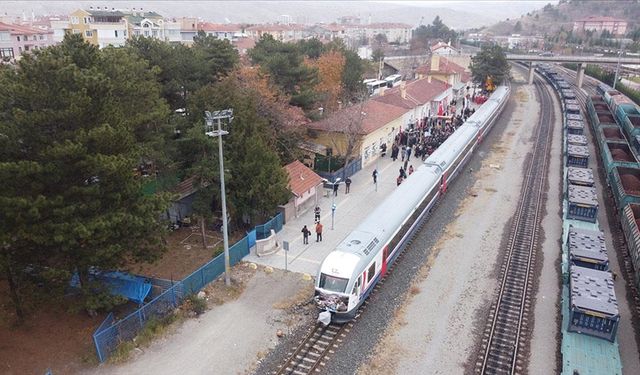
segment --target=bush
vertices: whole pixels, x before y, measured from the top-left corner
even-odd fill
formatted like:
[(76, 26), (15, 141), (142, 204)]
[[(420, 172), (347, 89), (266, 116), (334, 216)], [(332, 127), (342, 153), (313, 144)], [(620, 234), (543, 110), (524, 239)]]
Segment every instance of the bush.
[(189, 311), (193, 311), (194, 312), (198, 315), (200, 315), (206, 311), (207, 307), (207, 305), (206, 300), (197, 297), (197, 295), (193, 294), (187, 297), (186, 301), (186, 305)]

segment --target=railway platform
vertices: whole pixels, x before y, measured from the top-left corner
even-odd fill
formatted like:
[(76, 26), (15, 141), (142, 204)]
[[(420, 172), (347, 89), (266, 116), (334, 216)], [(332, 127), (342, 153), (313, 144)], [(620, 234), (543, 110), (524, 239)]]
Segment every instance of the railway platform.
[[(305, 273), (314, 277), (318, 271), (321, 263), (328, 253), (334, 249), (386, 196), (396, 188), (396, 179), (399, 173), (399, 169), (403, 164), (399, 157), (394, 163), (388, 155), (366, 165), (351, 177), (352, 181), (349, 194), (345, 194), (345, 186), (341, 183), (336, 197), (323, 195), (318, 197), (318, 204), (321, 209), (321, 223), (323, 227), (323, 242), (316, 242), (316, 238), (313, 208), (288, 221), (277, 235), (279, 250), (271, 255), (257, 256), (254, 251), (243, 259), (247, 261), (284, 270), (286, 257), (286, 269), (295, 272)], [(311, 232), (308, 245), (303, 244), (302, 228), (306, 224)], [(422, 165), (422, 160), (412, 156), (408, 165), (413, 165), (414, 169)], [(373, 182), (372, 174), (377, 165), (378, 170), (377, 189)], [(333, 229), (331, 207), (335, 200), (336, 208)], [(290, 250), (286, 253), (282, 248), (282, 241), (288, 241)]]

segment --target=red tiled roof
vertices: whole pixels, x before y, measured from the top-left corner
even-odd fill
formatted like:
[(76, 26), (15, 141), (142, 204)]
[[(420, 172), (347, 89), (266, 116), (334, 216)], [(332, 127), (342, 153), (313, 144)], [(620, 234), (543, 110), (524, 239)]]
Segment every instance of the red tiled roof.
[(252, 48), (255, 47), (256, 41), (252, 38), (247, 38), (249, 37), (245, 38), (240, 38), (232, 42), (233, 45), (239, 50), (247, 50)]
[(463, 80), (466, 75), (467, 79), (469, 73), (465, 71), (465, 68), (459, 65), (444, 57), (440, 56), (439, 59), (439, 66), (437, 71), (431, 70), (431, 61), (421, 66), (416, 69), (416, 73), (423, 74), (436, 73), (449, 74), (460, 73)]
[(409, 82), (405, 86), (406, 93), (405, 98), (402, 98), (401, 90), (401, 86), (386, 90), (383, 95), (375, 98), (373, 100), (400, 107), (407, 109), (412, 109), (417, 106), (426, 104), (450, 87), (450, 85), (444, 82), (435, 79), (430, 82), (425, 78)]
[(283, 167), (289, 176), (289, 181), (288, 185), (291, 192), (297, 196), (302, 196), (305, 192), (322, 183), (322, 178), (309, 168), (299, 161), (297, 160)]
[(22, 34), (20, 35), (29, 34), (27, 35), (36, 34), (46, 34), (50, 32), (48, 31), (39, 29), (31, 28), (31, 27), (12, 24), (8, 24), (0, 22), (0, 30), (5, 31), (9, 31), (13, 34)]
[(359, 134), (369, 134), (403, 115), (408, 109), (378, 101), (372, 100), (367, 100), (364, 105), (356, 104), (341, 110), (320, 121), (309, 123), (308, 127), (312, 129), (337, 132), (342, 132), (347, 131), (346, 127), (356, 122), (362, 117), (362, 125), (357, 129), (351, 129)]
[(242, 27), (237, 24), (217, 24), (204, 22), (198, 24), (198, 30), (208, 31), (229, 32), (242, 32)]

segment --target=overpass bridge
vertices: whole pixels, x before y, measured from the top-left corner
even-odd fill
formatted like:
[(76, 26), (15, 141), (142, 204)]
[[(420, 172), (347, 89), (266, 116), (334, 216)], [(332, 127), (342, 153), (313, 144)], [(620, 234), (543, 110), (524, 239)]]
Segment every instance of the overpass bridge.
[(578, 87), (582, 86), (586, 64), (627, 64), (640, 64), (640, 60), (636, 57), (614, 57), (569, 55), (547, 56), (533, 55), (507, 54), (505, 58), (509, 61), (529, 62), (529, 72), (528, 81), (530, 85), (533, 80), (533, 62), (556, 63), (577, 63), (577, 68), (576, 83)]

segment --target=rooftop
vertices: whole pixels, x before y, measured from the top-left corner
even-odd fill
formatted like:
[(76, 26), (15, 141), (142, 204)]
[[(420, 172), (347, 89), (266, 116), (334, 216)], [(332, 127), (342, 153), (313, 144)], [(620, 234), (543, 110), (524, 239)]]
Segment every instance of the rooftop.
[(292, 193), (297, 196), (301, 196), (306, 192), (322, 183), (322, 178), (309, 168), (299, 161), (297, 160), (283, 167), (289, 176), (289, 181), (288, 186)]
[(227, 32), (242, 32), (242, 26), (238, 24), (218, 24), (206, 22), (202, 22), (198, 24), (198, 30), (208, 31)]
[(375, 100), (367, 100), (362, 104), (356, 104), (338, 111), (332, 114), (328, 117), (320, 121), (309, 123), (308, 127), (312, 129), (343, 133), (344, 132), (354, 132), (358, 134), (369, 134), (405, 114), (407, 109)]
[(402, 97), (402, 90), (400, 85), (393, 88), (385, 90), (383, 94), (372, 99), (372, 100), (408, 109), (412, 109), (419, 105), (425, 104), (436, 98), (441, 93), (445, 91), (451, 86), (444, 82), (435, 79), (430, 81), (425, 78), (418, 80), (407, 82), (405, 87), (406, 93), (405, 98)]

